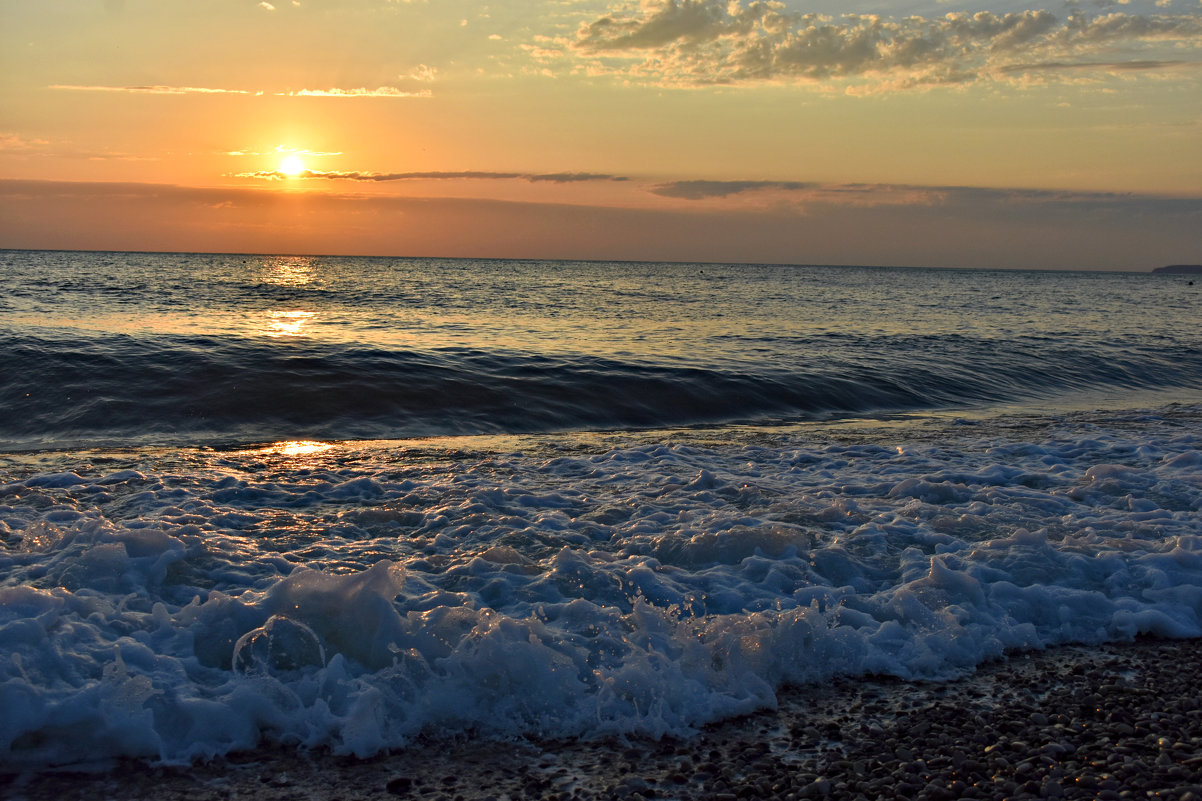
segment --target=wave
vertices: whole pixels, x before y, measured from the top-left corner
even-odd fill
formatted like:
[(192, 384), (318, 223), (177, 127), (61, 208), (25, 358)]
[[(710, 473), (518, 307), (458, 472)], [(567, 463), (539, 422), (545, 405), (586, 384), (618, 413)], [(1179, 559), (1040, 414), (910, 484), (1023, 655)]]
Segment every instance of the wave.
[(1105, 345), (1031, 337), (1008, 340), (978, 339), (961, 336), (887, 336), (827, 335), (790, 343), (786, 351), (718, 363), (680, 357), (656, 359), (463, 348), (397, 349), (321, 342), (285, 343), (267, 338), (108, 335), (85, 339), (9, 336), (0, 353), (8, 368), (0, 386), (0, 444), (12, 448), (79, 441), (177, 445), (216, 440), (251, 441), (302, 436), (341, 439), (644, 428), (782, 418), (832, 417), (956, 407), (1058, 395), (1080, 390), (1197, 388), (1202, 385), (1202, 353), (1174, 343), (1117, 342)]
[(718, 444), (662, 442), (656, 431), (615, 447), (565, 449), (557, 435), (512, 450), (344, 444), (299, 457), (269, 450), (147, 449), (82, 462), (74, 453), (10, 456), (0, 471), (0, 772), (126, 757), (180, 765), (266, 744), (365, 757), (428, 738), (684, 737), (709, 722), (774, 705), (780, 687), (877, 673), (905, 680), (946, 680), (1009, 653), (1057, 645), (1202, 635), (1202, 407), (1157, 412), (1050, 417), (1023, 430), (1010, 418), (938, 430), (872, 431), (836, 442), (791, 432)]

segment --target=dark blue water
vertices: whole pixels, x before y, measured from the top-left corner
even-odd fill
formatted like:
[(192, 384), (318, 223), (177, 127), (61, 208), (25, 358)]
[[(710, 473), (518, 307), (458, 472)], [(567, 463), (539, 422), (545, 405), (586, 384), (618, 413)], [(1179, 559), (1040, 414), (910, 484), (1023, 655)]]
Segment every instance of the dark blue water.
[(325, 258), (9, 251), (0, 256), (0, 446), (10, 449), (84, 443), (196, 445), (303, 438), (341, 439), (642, 428), (740, 421), (793, 420), (1068, 399), (1083, 393), (1202, 388), (1202, 336), (1197, 325), (1199, 294), (1180, 279), (1142, 274), (972, 271), (830, 267)]

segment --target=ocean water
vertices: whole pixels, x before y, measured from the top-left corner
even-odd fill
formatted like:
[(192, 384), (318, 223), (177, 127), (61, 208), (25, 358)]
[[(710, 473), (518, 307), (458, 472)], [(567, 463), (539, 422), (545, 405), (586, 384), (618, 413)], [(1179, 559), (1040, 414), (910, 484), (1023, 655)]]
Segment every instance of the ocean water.
[(874, 673), (915, 680), (952, 678), (1013, 650), (1156, 636), (1202, 637), (1202, 293), (1179, 276), (700, 264), (587, 263), (0, 251), (0, 768), (95, 763), (126, 755), (174, 765), (270, 743), (366, 756), (420, 737), (576, 737), (684, 735), (707, 722), (771, 705), (782, 686)]

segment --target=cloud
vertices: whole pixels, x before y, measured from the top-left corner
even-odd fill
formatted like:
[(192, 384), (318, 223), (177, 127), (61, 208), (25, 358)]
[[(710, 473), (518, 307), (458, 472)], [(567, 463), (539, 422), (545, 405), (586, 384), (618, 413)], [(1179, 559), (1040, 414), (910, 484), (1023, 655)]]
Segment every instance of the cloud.
[[(779, 212), (804, 216), (814, 213), (815, 209), (838, 207), (921, 207), (944, 206), (954, 198), (957, 203), (965, 201), (968, 190), (952, 187), (891, 184), (844, 184), (767, 180), (681, 180), (650, 186), (648, 191), (658, 196), (691, 202), (716, 201), (705, 205), (712, 208), (775, 209)], [(973, 195), (973, 202), (982, 202), (982, 195)]]
[(410, 79), (422, 82), (431, 82), (436, 79), (437, 69), (425, 64), (418, 64), (406, 77)]
[[(789, 208), (732, 209), (706, 204), (651, 208), (453, 198), (405, 197), (367, 193), (283, 192), (263, 187), (185, 187), (156, 184), (84, 183), (0, 179), (0, 238), (8, 247), (69, 249), (257, 252), (330, 253), (396, 256), (566, 258), (838, 264), (904, 264), (933, 266), (1048, 267), (1144, 269), (1196, 259), (1197, 233), (1202, 222), (1202, 196), (1063, 193), (967, 187), (933, 188), (943, 192), (941, 204), (820, 205), (801, 213)], [(848, 194), (874, 194), (881, 187), (848, 185)]]
[(957, 188), (893, 184), (871, 184), (853, 183), (843, 184), (773, 180), (677, 180), (651, 186), (648, 191), (658, 196), (689, 201), (699, 201), (730, 198), (734, 196), (765, 196), (776, 201), (783, 200), (798, 207), (814, 204), (849, 206), (912, 205), (930, 206), (942, 204), (950, 195), (964, 192)]
[(582, 172), (576, 172), (570, 173), (562, 172), (560, 173), (534, 174), (524, 175), (519, 177), (532, 182), (542, 182), (565, 183), (596, 181), (609, 181), (620, 182), (629, 181), (626, 177), (607, 174), (598, 174)]
[(0, 151), (19, 152), (33, 150), (49, 144), (48, 140), (40, 139), (27, 139), (15, 134), (0, 133)]
[(316, 179), (379, 182), (418, 180), (521, 180), (537, 182), (570, 183), (592, 181), (628, 181), (628, 178), (613, 175), (578, 172), (548, 173), (497, 172), (487, 171), (437, 171), (394, 173), (382, 173), (362, 171), (324, 171), (306, 170), (296, 175), (290, 175), (277, 170), (237, 173), (235, 177), (273, 180), (296, 179)]
[(248, 95), (253, 93), (247, 90), (180, 86), (151, 85), (143, 86), (108, 86), (86, 85), (51, 85), (49, 89), (58, 90), (125, 93), (167, 95), (202, 94), (231, 94)]
[(660, 196), (693, 200), (726, 197), (737, 194), (774, 189), (788, 191), (794, 191), (812, 188), (816, 184), (787, 181), (722, 181), (700, 180), (682, 180), (657, 185), (651, 188), (651, 192)]
[[(66, 85), (57, 84), (48, 88), (56, 90), (168, 95), (205, 94), (229, 94), (262, 96), (266, 92), (237, 89), (158, 85), (134, 86)], [(276, 96), (285, 97), (326, 97), (349, 98), (354, 97), (397, 98), (426, 98), (433, 97), (431, 91), (427, 89), (411, 92), (388, 86), (374, 88), (357, 88), (303, 89), (271, 93)], [(433, 76), (433, 70), (428, 75)]]
[(1040, 65), (1080, 64), (1080, 69), (1108, 73), (1132, 63), (1151, 70), (1158, 61), (1173, 67), (1201, 63), (1180, 58), (1183, 52), (1202, 50), (1202, 15), (1149, 15), (1106, 13), (1091, 16), (1073, 6), (1065, 19), (1043, 9), (996, 14), (956, 12), (937, 17), (892, 18), (873, 15), (845, 14), (837, 17), (789, 12), (782, 3), (763, 0), (645, 0), (639, 4), (623, 3), (610, 13), (581, 25), (572, 44), (553, 55), (585, 61), (590, 74), (615, 74), (660, 85), (690, 86), (758, 82), (881, 82), (896, 87), (966, 84), (982, 80), (1002, 80), (1019, 73), (1064, 71), (1058, 66), (1041, 70)]
[(1015, 65), (999, 68), (999, 72), (1007, 74), (1038, 72), (1039, 73), (1084, 71), (1095, 72), (1127, 72), (1150, 71), (1167, 71), (1177, 69), (1190, 69), (1199, 66), (1196, 62), (1177, 60), (1147, 60), (1126, 62), (1106, 61), (1096, 61), (1072, 63), (1058, 62), (1046, 62)]
[(275, 6), (265, 0), (257, 5), (267, 11), (274, 11), (276, 10)]
[(303, 89), (292, 91), (275, 93), (279, 96), (300, 97), (326, 97), (349, 98), (353, 97), (418, 98), (427, 98), (432, 97), (431, 91), (427, 89), (413, 92), (399, 89), (395, 87), (384, 86), (373, 89), (363, 88), (343, 89), (339, 88), (321, 89)]
[(913, 209), (969, 207), (980, 210), (991, 209), (995, 212), (1023, 208), (1070, 208), (1078, 212), (1090, 209), (1138, 209), (1142, 212), (1202, 214), (1202, 197), (1155, 196), (1126, 193), (933, 185), (795, 182), (790, 181), (748, 180), (710, 181), (705, 180), (680, 180), (651, 186), (648, 191), (659, 196), (690, 201), (699, 201), (729, 198), (733, 196), (762, 194), (793, 201), (794, 207), (803, 212), (812, 207), (908, 207)]

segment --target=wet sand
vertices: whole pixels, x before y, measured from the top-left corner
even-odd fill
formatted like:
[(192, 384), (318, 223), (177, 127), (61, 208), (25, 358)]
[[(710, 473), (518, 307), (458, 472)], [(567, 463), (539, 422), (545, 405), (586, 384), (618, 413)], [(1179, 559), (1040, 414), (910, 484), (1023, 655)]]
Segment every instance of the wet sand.
[(364, 760), (268, 748), (188, 768), (155, 768), (129, 761), (106, 773), (51, 772), (32, 776), (0, 775), (0, 795), (14, 800), (56, 801), (116, 799), (285, 800), (427, 799), (441, 801), (516, 801), (527, 799), (872, 799), (1160, 799), (1202, 801), (1202, 640), (1172, 641), (1150, 640), (1098, 648), (1060, 648), (989, 663), (967, 678), (950, 683), (915, 684), (886, 679), (841, 680), (824, 687), (795, 688), (781, 693), (779, 708), (708, 727), (689, 739), (652, 741), (422, 742), (402, 752)]

